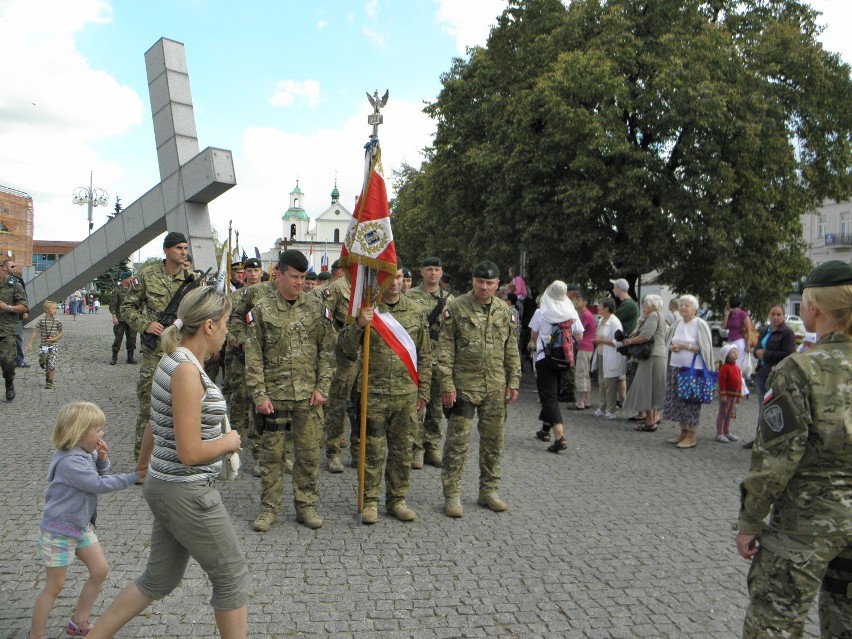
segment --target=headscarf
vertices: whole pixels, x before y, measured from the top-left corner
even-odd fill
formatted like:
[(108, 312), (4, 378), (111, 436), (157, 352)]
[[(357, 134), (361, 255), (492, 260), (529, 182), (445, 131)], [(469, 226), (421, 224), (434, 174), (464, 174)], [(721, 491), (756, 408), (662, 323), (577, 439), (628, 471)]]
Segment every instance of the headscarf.
[(542, 320), (553, 325), (568, 321), (579, 319), (579, 316), (572, 302), (567, 296), (567, 286), (563, 281), (557, 280), (550, 284), (541, 298), (540, 307)]

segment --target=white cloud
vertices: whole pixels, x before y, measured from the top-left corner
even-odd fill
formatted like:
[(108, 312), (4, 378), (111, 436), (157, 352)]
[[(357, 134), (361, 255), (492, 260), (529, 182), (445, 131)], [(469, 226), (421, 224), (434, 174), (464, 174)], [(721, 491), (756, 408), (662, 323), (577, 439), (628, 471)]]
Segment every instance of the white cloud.
[(383, 35), (367, 27), (363, 27), (362, 31), (367, 38), (376, 46), (379, 47), (384, 48), (386, 44), (385, 39)]
[(276, 85), (274, 94), (270, 97), (269, 102), (272, 106), (290, 106), (298, 99), (302, 100), (313, 108), (318, 105), (320, 97), (320, 85), (318, 81), (314, 80), (297, 81), (293, 80), (287, 80), (283, 81), (279, 81)]
[(321, 30), (326, 28), (329, 26), (329, 22), (326, 20), (319, 20), (316, 25), (317, 30)]
[(378, 13), (378, 0), (369, 0), (364, 7), (365, 12), (371, 20), (376, 20)]
[[(306, 135), (277, 128), (250, 127), (245, 130), (239, 151), (235, 151), (235, 170), (239, 184), (210, 204), (211, 222), (221, 233), (227, 233), (228, 221), (233, 220), (240, 233), (240, 242), (249, 254), (256, 245), (262, 252), (272, 247), (274, 241), (283, 235), (281, 217), (289, 205), (289, 194), (299, 178), (299, 187), (304, 193), (304, 205), (309, 215), (315, 217), (331, 204), (330, 194), (336, 178), (342, 202), (350, 211), (354, 209), (354, 199), (360, 192), (363, 175), (363, 148), (371, 130), (366, 123), (369, 107), (363, 99), (354, 97), (351, 112), (358, 113), (335, 129), (325, 129)], [(422, 103), (391, 99), (383, 111), (386, 123), (379, 128), (387, 186), (392, 192), (392, 171), (404, 162), (418, 167), (422, 161), (421, 149), (429, 144), (435, 125), (422, 111)]]
[(0, 7), (0, 61), (0, 86), (15, 89), (7, 92), (0, 106), (0, 160), (4, 185), (31, 193), (35, 201), (35, 237), (70, 237), (69, 211), (73, 211), (75, 229), (85, 230), (84, 218), (71, 203), (71, 194), (75, 186), (89, 183), (85, 173), (91, 170), (106, 183), (118, 182), (125, 173), (118, 163), (101, 157), (94, 149), (94, 141), (126, 133), (142, 122), (143, 106), (139, 95), (107, 74), (92, 68), (75, 47), (74, 35), (87, 24), (111, 21), (110, 7), (102, 0), (82, 0), (71, 3), (64, 0), (47, 0), (37, 3), (4, 1)]
[(456, 0), (434, 0), (438, 6), (437, 21), (443, 31), (455, 38), (458, 51), (463, 55), (467, 47), (485, 44), (491, 27), (496, 24), (496, 18), (501, 15), (506, 5), (505, 0), (467, 0), (463, 2)]

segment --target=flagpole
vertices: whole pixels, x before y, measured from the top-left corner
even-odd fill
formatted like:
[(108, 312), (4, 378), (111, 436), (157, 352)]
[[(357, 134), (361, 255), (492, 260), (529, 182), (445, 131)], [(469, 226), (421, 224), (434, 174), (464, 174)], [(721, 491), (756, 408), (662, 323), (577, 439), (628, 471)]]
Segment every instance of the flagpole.
[[(358, 512), (363, 514), (364, 504), (365, 470), (368, 392), (368, 383), (370, 352), (371, 321), (366, 324), (363, 342), (362, 361), (361, 398), (359, 434), (358, 481)], [(368, 285), (366, 291), (362, 308), (370, 308), (372, 301), (372, 287)], [(366, 269), (366, 280), (369, 285), (372, 269)]]
[(230, 291), (231, 274), (232, 252), (232, 246), (231, 242), (232, 232), (232, 220), (229, 220), (227, 252), (226, 269), (227, 276), (224, 291), (227, 295)]

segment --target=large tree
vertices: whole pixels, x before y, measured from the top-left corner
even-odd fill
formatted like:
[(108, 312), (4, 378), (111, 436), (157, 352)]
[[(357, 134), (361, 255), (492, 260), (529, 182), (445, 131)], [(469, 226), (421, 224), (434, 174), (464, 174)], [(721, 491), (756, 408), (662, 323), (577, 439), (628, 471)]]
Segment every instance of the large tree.
[[(517, 261), (520, 250), (528, 250), (531, 279), (539, 284), (558, 276), (602, 288), (615, 274), (635, 281), (638, 274), (659, 269), (662, 281), (720, 307), (728, 295), (739, 294), (756, 310), (782, 298), (808, 267), (801, 243), (800, 216), (829, 198), (840, 199), (852, 194), (852, 84), (849, 67), (819, 45), (815, 11), (793, 0), (710, 1), (688, 0), (575, 0), (567, 7), (559, 0), (511, 0), (483, 48), (473, 49), (442, 77), (443, 90), (427, 111), (438, 122), (434, 145), (423, 168), (403, 174), (394, 208), (401, 245), (416, 245), (407, 228), (416, 228), (419, 251), (453, 256), (460, 270), (487, 256), (507, 266)], [(439, 233), (421, 234), (426, 214), (439, 218)], [(409, 224), (408, 215), (419, 217), (419, 225)]]

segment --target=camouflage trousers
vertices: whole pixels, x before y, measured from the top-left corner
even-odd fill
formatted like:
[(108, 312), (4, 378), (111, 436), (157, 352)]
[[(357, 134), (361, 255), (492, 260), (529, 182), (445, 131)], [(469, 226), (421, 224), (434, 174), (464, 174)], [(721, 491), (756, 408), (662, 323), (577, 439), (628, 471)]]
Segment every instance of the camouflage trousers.
[(466, 456), (468, 451), (474, 414), (478, 417), (478, 429), (480, 438), (479, 457), (479, 494), (494, 492), (499, 488), (501, 476), (501, 458), (503, 449), (506, 414), (505, 391), (501, 391), (485, 395), (476, 393), (458, 392), (456, 404), (450, 411), (443, 457), (443, 465), (441, 474), (444, 497), (460, 496), (461, 492), (461, 479)]
[(771, 530), (760, 535), (760, 550), (752, 561), (748, 577), (750, 603), (744, 622), (743, 639), (770, 638), (799, 638), (803, 636), (804, 624), (810, 609), (818, 594), (822, 638), (840, 639), (852, 637), (852, 546), (845, 537), (826, 538), (798, 536)]
[(436, 450), (441, 450), (443, 435), (443, 426), (444, 417), (440, 389), (440, 383), (437, 373), (437, 367), (432, 366), (431, 397), (424, 414), (417, 417), (417, 426), (413, 440), (413, 451)]
[(15, 334), (7, 336), (0, 336), (0, 366), (3, 376), (7, 383), (13, 382), (15, 377), (15, 361), (17, 354)]
[(247, 437), (251, 444), (251, 448), (254, 458), (258, 459), (259, 435), (255, 429), (253, 415), (254, 409), (248, 395), (245, 380), (245, 364), (240, 351), (229, 348), (226, 353), (225, 366), (226, 377), (225, 388), (227, 392), (230, 422), (233, 429), (238, 431), (243, 438)]
[(129, 355), (133, 353), (136, 349), (137, 332), (132, 329), (128, 323), (124, 322), (119, 322), (118, 324), (113, 326), (113, 332), (115, 337), (112, 346), (112, 351), (115, 355), (121, 349), (122, 341), (126, 338), (126, 349)]
[(386, 507), (390, 508), (405, 499), (409, 491), (412, 454), (412, 436), (416, 426), (415, 412), (418, 393), (413, 392), (397, 396), (388, 395), (368, 394), (368, 411), (365, 461), (364, 506), (377, 506), (381, 487), (382, 473), (384, 469), (386, 495)]
[[(360, 359), (353, 361), (336, 349), (336, 367), (329, 393), (329, 399), (327, 404), (325, 424), (325, 444), (327, 457), (339, 456), (341, 449), (345, 444), (344, 432), (348, 408), (351, 401), (353, 387), (360, 365)], [(357, 430), (357, 424), (353, 423), (351, 427), (352, 432)]]
[(142, 352), (142, 359), (139, 379), (137, 385), (137, 396), (139, 411), (136, 427), (134, 450), (134, 459), (138, 461), (144, 431), (151, 418), (151, 393), (153, 377), (160, 360), (162, 354), (143, 347)]
[(322, 445), (322, 426), (323, 414), (322, 407), (310, 407), (308, 399), (297, 401), (273, 401), (275, 416), (269, 416), (266, 421), (267, 427), (261, 435), (258, 460), (261, 468), (261, 511), (278, 512), (283, 494), (284, 470), (288, 444), (284, 436), (292, 434), (293, 470), (292, 477), (294, 504), (297, 510), (307, 506), (316, 506), (319, 498), (320, 486), (319, 458)]

